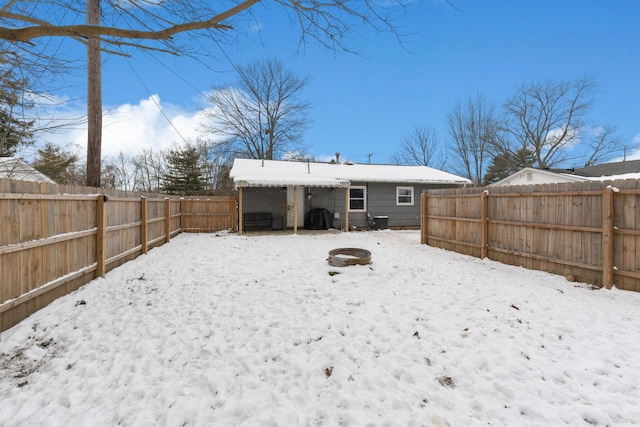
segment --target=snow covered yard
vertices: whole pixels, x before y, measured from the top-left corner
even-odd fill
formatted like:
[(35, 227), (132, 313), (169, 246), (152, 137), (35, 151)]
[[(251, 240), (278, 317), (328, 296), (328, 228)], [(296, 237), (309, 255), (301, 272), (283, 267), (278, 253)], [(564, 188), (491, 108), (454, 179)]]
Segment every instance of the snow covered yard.
[[(182, 235), (63, 298), (0, 335), (0, 426), (309, 426), (636, 425), (640, 424), (640, 294), (615, 290), (593, 290), (587, 285), (571, 283), (560, 277), (468, 257), (420, 245), (417, 231), (385, 231), (366, 233), (262, 236), (221, 234)], [(341, 247), (359, 247), (371, 250), (373, 265), (333, 268), (325, 261), (329, 250)]]

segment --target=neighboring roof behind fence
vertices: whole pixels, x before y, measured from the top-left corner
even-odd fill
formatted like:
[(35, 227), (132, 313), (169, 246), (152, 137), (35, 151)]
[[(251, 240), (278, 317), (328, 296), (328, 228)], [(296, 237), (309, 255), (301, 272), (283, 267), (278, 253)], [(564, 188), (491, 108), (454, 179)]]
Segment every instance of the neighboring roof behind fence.
[(540, 184), (561, 183), (587, 181), (588, 178), (567, 173), (561, 173), (549, 170), (530, 168), (525, 168), (489, 185), (491, 187), (515, 185), (533, 185)]
[(292, 161), (279, 161), (252, 159), (235, 159), (230, 175), (234, 180), (236, 187), (255, 187), (292, 186), (296, 185), (320, 187), (347, 187), (352, 182), (382, 182), (406, 184), (455, 184), (462, 185), (472, 183), (468, 179), (436, 169), (424, 166), (410, 166), (355, 164), (350, 162), (341, 164)]
[(545, 169), (525, 168), (512, 174), (505, 178), (494, 183), (489, 186), (527, 185), (588, 181), (596, 181), (630, 179), (640, 179), (640, 160), (632, 160), (591, 166), (579, 169)]
[(596, 178), (617, 177), (615, 178), (622, 177), (621, 179), (629, 178), (633, 179), (636, 176), (640, 175), (640, 160), (628, 160), (626, 161), (605, 163), (578, 169), (575, 169), (575, 174), (583, 176)]
[(41, 182), (55, 184), (55, 182), (48, 177), (31, 166), (19, 158), (7, 157), (0, 157), (0, 178), (14, 180), (22, 181)]

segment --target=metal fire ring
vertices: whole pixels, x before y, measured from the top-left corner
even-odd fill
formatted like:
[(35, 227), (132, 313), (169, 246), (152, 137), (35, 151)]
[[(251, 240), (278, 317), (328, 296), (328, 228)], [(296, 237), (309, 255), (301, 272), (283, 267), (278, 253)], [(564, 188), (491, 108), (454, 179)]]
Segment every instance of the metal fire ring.
[(342, 267), (353, 265), (366, 265), (371, 263), (371, 252), (365, 249), (357, 248), (338, 248), (330, 251), (328, 261), (331, 266)]

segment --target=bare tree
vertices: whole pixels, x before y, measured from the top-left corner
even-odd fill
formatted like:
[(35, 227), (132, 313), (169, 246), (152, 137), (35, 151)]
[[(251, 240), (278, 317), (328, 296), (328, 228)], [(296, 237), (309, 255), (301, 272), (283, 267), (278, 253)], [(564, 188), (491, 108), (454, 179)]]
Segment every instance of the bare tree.
[[(34, 55), (42, 55), (42, 45), (38, 46), (33, 40), (54, 37), (67, 37), (87, 45), (89, 52), (97, 50), (128, 56), (133, 48), (141, 48), (147, 51), (199, 56), (210, 51), (211, 41), (218, 47), (231, 39), (242, 21), (254, 19), (258, 4), (269, 3), (284, 10), (299, 30), (301, 43), (311, 38), (332, 49), (349, 49), (346, 43), (362, 26), (382, 30), (388, 30), (397, 35), (392, 24), (393, 17), (405, 0), (396, 0), (381, 2), (374, 0), (329, 0), (324, 2), (283, 0), (229, 0), (212, 2), (208, 0), (146, 1), (120, 0), (65, 0), (7, 0), (0, 7), (0, 39), (19, 45), (19, 49)], [(100, 148), (101, 140), (90, 128), (87, 154), (88, 184), (96, 184), (100, 180), (99, 168)], [(88, 122), (91, 127), (101, 126), (97, 118), (89, 118)], [(84, 24), (85, 18), (88, 8), (93, 10)], [(102, 113), (90, 108), (95, 116)], [(96, 6), (99, 16), (95, 17)]]
[(224, 181), (229, 179), (229, 174), (231, 167), (231, 160), (217, 154), (217, 144), (211, 141), (198, 138), (195, 143), (189, 142), (186, 144), (195, 148), (199, 156), (202, 169), (207, 180), (207, 188), (212, 189), (221, 189), (225, 186)]
[(288, 151), (301, 151), (300, 143), (305, 129), (309, 121), (307, 114), (311, 104), (301, 98), (302, 91), (310, 81), (308, 77), (299, 77), (285, 67), (283, 63), (276, 59), (267, 59), (252, 62), (246, 66), (237, 67), (238, 82), (236, 87), (215, 87), (206, 99), (211, 105), (207, 114), (208, 121), (203, 124), (203, 130), (225, 139), (217, 145), (217, 151), (225, 153), (227, 157), (244, 157), (270, 160), (281, 156)]
[[(329, 0), (324, 2), (312, 1), (274, 0), (267, 2), (260, 0), (231, 0), (212, 2), (208, 0), (166, 1), (100, 0), (103, 21), (103, 25), (77, 24), (84, 21), (86, 1), (82, 0), (59, 1), (53, 0), (7, 0), (0, 8), (0, 38), (12, 42), (30, 42), (40, 37), (62, 36), (72, 38), (84, 44), (94, 35), (107, 45), (107, 49), (121, 53), (121, 48), (132, 47), (150, 48), (174, 53), (181, 51), (181, 42), (192, 39), (198, 33), (218, 39), (236, 29), (240, 21), (252, 17), (251, 13), (260, 3), (268, 3), (284, 9), (294, 23), (298, 25), (303, 40), (309, 37), (332, 49), (349, 49), (345, 42), (363, 25), (379, 30), (395, 31), (391, 23), (398, 7), (410, 2), (396, 1), (381, 2), (370, 0)], [(180, 35), (186, 35), (182, 40), (178, 40)]]
[(403, 137), (398, 148), (393, 156), (393, 162), (402, 165), (414, 165), (429, 166), (438, 169), (443, 169), (446, 164), (446, 153), (442, 153), (442, 145), (436, 130), (432, 127), (414, 126), (412, 130)]
[(475, 98), (470, 97), (465, 104), (458, 102), (451, 111), (447, 114), (448, 130), (451, 141), (451, 149), (454, 155), (454, 167), (457, 173), (466, 177), (479, 186), (482, 182), (491, 154), (491, 149), (495, 144), (498, 128), (494, 105), (485, 97), (478, 93)]
[(611, 124), (603, 126), (595, 127), (585, 131), (589, 136), (585, 138), (586, 151), (586, 155), (584, 163), (585, 167), (599, 163), (605, 160), (610, 160), (611, 157), (619, 153), (623, 148), (615, 126)]
[(563, 163), (572, 162), (588, 163), (619, 150), (612, 126), (607, 127), (604, 132), (588, 134), (591, 127), (585, 118), (592, 106), (597, 85), (590, 77), (583, 77), (572, 81), (562, 80), (558, 81), (548, 80), (541, 83), (530, 83), (521, 85), (514, 95), (504, 103), (505, 117), (505, 138), (501, 140), (497, 147), (498, 151), (512, 154), (524, 148), (532, 151), (536, 167), (543, 168), (553, 167)]
[(127, 191), (131, 191), (135, 189), (136, 181), (136, 166), (132, 158), (121, 151), (114, 157), (109, 157), (105, 159), (102, 175), (102, 186)]
[(139, 150), (141, 151), (134, 157), (133, 162), (135, 169), (135, 190), (146, 192), (155, 192), (159, 191), (161, 183), (161, 178), (165, 172), (164, 155), (159, 151), (154, 151), (152, 147)]

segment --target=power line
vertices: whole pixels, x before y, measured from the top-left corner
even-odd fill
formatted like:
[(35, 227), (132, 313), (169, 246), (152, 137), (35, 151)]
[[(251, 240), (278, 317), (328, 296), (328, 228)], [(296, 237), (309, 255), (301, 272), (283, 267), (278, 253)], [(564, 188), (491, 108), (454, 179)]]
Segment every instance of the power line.
[(175, 126), (151, 93), (135, 69), (129, 60), (129, 58), (125, 58), (130, 67), (142, 86), (145, 90), (160, 112), (174, 130), (182, 140), (185, 143), (189, 143), (186, 139)]

